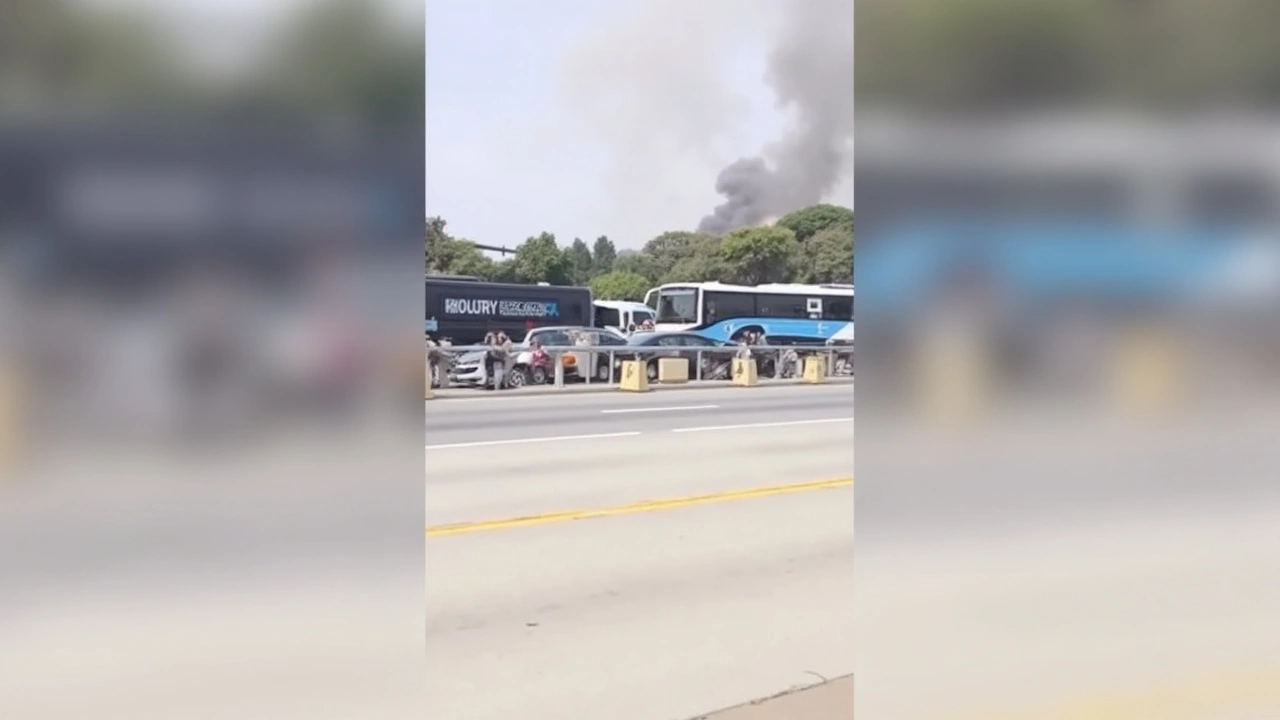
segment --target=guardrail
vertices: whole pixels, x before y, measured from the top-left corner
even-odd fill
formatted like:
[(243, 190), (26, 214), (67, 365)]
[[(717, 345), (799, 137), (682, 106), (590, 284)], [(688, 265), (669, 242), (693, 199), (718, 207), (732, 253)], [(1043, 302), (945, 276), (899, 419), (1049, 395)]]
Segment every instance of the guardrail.
[[(717, 348), (694, 347), (593, 345), (585, 346), (542, 347), (547, 357), (536, 363), (529, 350), (518, 347), (501, 359), (487, 357), (490, 346), (427, 346), (427, 366), (432, 388), (492, 386), (494, 376), (500, 372), (502, 387), (552, 386), (561, 387), (572, 384), (618, 385), (622, 375), (622, 364), (626, 359), (643, 361), (649, 383), (732, 380), (734, 358), (750, 358), (756, 360), (756, 372), (760, 378), (802, 380), (805, 357), (824, 357), (823, 370), (826, 377), (849, 377), (853, 375), (853, 348), (849, 346), (729, 346)], [(658, 362), (664, 359), (686, 359), (684, 377), (669, 378), (663, 377), (662, 368), (673, 364)]]

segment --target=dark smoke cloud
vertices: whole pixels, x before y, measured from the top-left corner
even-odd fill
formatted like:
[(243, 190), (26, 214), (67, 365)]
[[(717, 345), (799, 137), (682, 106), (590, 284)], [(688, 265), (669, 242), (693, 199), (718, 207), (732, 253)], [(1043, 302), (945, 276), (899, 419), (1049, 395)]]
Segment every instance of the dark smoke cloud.
[(793, 127), (779, 142), (766, 149), (762, 156), (738, 159), (723, 169), (716, 179), (716, 189), (726, 200), (700, 222), (698, 231), (721, 234), (822, 201), (852, 168), (854, 92), (854, 37), (853, 0), (780, 0), (783, 18), (768, 60), (766, 78), (780, 106), (793, 112)]

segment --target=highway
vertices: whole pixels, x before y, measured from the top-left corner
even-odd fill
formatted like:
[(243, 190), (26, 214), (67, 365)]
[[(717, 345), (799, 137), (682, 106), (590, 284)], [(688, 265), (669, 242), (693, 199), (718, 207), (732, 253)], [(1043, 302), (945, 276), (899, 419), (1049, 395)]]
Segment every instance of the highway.
[[(635, 395), (620, 393), (428, 401), (426, 454), (428, 715), (459, 720), (557, 720), (592, 716), (620, 720), (686, 720), (853, 672), (853, 386), (696, 390)], [(846, 720), (853, 713), (843, 683), (809, 697), (775, 702), (828, 710), (807, 720)], [(716, 720), (791, 720), (785, 705), (771, 712), (772, 703), (713, 715)]]
[(471, 392), (466, 396), (426, 401), (426, 438), (428, 446), (472, 444), (476, 446), (494, 445), (499, 441), (520, 444), (548, 437), (586, 438), (590, 436), (687, 432), (687, 428), (733, 426), (755, 423), (814, 423), (827, 418), (846, 419), (852, 414), (853, 384), (840, 383), (817, 387), (789, 385), (748, 388), (685, 389), (634, 394), (617, 391), (533, 395)]

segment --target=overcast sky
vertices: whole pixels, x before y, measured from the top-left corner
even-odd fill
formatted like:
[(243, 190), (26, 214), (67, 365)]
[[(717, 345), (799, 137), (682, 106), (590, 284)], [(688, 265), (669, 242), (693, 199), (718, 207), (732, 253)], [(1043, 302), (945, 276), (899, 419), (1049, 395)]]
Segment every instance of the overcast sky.
[[(692, 229), (719, 200), (713, 188), (717, 171), (738, 156), (756, 154), (765, 143), (778, 136), (783, 122), (762, 79), (766, 54), (762, 28), (770, 16), (751, 0), (547, 0), (536, 4), (511, 0), (427, 0), (426, 74), (427, 212), (445, 217), (455, 234), (495, 244), (515, 243), (545, 229), (564, 241), (607, 234), (621, 247), (635, 247), (666, 229)], [(852, 181), (837, 195), (852, 205)]]

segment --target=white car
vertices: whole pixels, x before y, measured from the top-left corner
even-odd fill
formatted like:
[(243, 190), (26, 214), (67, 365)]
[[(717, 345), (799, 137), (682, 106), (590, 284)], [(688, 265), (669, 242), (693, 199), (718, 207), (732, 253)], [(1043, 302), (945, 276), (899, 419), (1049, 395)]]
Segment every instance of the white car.
[[(575, 346), (571, 333), (589, 333), (594, 339), (592, 345), (625, 346), (627, 341), (622, 334), (606, 329), (575, 326), (534, 327), (514, 348), (514, 361), (507, 385), (518, 387), (531, 383), (550, 382), (553, 376), (545, 376), (532, 366), (531, 344), (535, 341), (554, 355), (571, 355), (574, 361), (566, 363), (565, 374), (567, 380), (581, 375), (580, 368), (589, 366), (588, 371), (593, 381), (608, 382), (611, 378), (608, 356), (597, 353), (575, 352), (569, 350)], [(478, 350), (466, 354), (459, 358), (450, 372), (451, 384), (480, 386), (486, 383), (485, 365), (485, 351)]]

